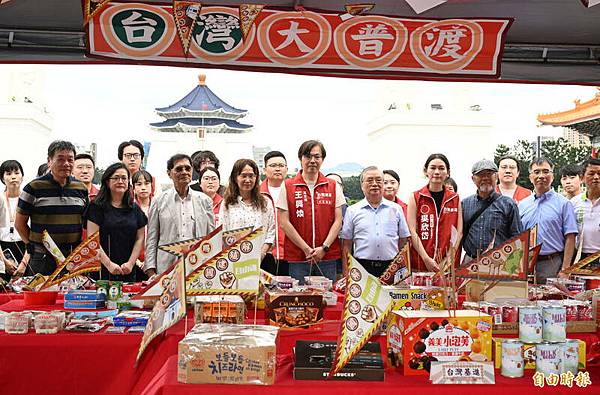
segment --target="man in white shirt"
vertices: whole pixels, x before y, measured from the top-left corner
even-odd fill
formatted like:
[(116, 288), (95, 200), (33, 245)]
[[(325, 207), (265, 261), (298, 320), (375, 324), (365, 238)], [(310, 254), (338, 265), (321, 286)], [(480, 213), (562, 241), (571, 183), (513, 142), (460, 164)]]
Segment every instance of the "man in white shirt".
[(273, 205), (275, 212), (275, 229), (276, 227), (275, 241), (272, 252), (267, 254), (261, 263), (261, 268), (274, 275), (288, 275), (288, 265), (284, 258), (284, 250), (285, 234), (279, 223), (279, 214), (275, 207), (281, 191), (283, 183), (287, 176), (287, 161), (283, 153), (279, 151), (270, 151), (264, 157), (264, 171), (266, 178), (260, 185), (260, 191)]

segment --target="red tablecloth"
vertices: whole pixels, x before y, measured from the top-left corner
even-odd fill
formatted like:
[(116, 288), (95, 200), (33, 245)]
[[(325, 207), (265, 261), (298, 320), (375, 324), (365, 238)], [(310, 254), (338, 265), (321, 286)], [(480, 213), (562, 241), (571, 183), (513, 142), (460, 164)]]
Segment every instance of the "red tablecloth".
[[(185, 385), (177, 382), (177, 346), (184, 334), (186, 322), (182, 320), (149, 346), (137, 369), (133, 367), (142, 334), (71, 333), (66, 331), (55, 335), (8, 335), (0, 332), (0, 393), (13, 394), (50, 393), (71, 394), (144, 394), (207, 393), (244, 395), (272, 393), (276, 395), (322, 393), (326, 391), (328, 395), (364, 394), (375, 390), (379, 394), (397, 394), (405, 390), (421, 395), (438, 393), (442, 388), (431, 385), (426, 376), (406, 377), (394, 370), (387, 369), (385, 382), (294, 381), (292, 348), (297, 340), (335, 340), (338, 326), (334, 319), (339, 316), (341, 309), (340, 305), (325, 310), (325, 323), (308, 329), (280, 330), (277, 347), (278, 356), (277, 378), (275, 386), (219, 385)], [(497, 394), (524, 395), (534, 389), (531, 378), (533, 371), (527, 371), (526, 378), (510, 379), (502, 377), (497, 370), (495, 386), (461, 386), (457, 388), (443, 387), (444, 392), (481, 395), (482, 390), (488, 395)], [(593, 394), (600, 386), (600, 368), (587, 368), (594, 386), (590, 389), (572, 388), (561, 386), (545, 388), (540, 392), (550, 394)], [(23, 309), (22, 301), (13, 301), (2, 306), (2, 310), (16, 310)], [(574, 337), (586, 337), (599, 339), (597, 334), (582, 334)], [(188, 330), (193, 324), (193, 319), (187, 318)], [(56, 309), (62, 307), (58, 304), (45, 309)], [(30, 305), (31, 310), (39, 307)]]

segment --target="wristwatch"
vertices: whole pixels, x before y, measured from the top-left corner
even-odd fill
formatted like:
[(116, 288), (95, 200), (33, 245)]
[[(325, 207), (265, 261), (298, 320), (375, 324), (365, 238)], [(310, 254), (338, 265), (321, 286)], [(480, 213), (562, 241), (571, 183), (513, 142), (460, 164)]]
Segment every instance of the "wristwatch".
[(322, 247), (325, 252), (328, 252), (330, 249), (330, 247), (324, 244), (323, 243)]

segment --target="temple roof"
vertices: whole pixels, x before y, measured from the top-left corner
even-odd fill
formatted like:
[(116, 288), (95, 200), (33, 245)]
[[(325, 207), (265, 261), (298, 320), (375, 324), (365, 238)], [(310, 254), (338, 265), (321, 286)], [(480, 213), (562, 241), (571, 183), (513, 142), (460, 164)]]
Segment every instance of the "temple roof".
[(575, 107), (569, 110), (547, 114), (539, 114), (537, 120), (541, 123), (547, 125), (569, 127), (585, 134), (597, 135), (600, 134), (600, 86), (598, 91), (593, 99), (582, 103), (580, 100), (575, 100)]
[(215, 95), (205, 83), (205, 75), (199, 75), (199, 84), (183, 98), (174, 104), (166, 107), (155, 109), (158, 114), (166, 118), (170, 118), (176, 116), (187, 115), (185, 116), (210, 117), (221, 116), (225, 118), (231, 118), (236, 119), (247, 115), (247, 110), (238, 109), (228, 104)]
[(161, 122), (155, 123), (151, 123), (150, 125), (154, 130), (172, 132), (195, 132), (200, 128), (205, 128), (209, 132), (217, 133), (236, 132), (240, 133), (248, 131), (254, 126), (239, 123), (235, 120), (228, 119), (206, 118), (172, 118)]

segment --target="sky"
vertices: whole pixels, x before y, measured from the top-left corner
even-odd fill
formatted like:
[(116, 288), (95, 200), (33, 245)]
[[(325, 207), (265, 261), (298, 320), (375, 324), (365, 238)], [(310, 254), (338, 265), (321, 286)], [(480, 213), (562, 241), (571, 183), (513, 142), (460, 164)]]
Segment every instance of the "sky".
[[(176, 102), (196, 86), (198, 74), (207, 74), (206, 84), (222, 99), (235, 107), (249, 110), (249, 115), (240, 122), (254, 125), (253, 144), (283, 151), (290, 158), (295, 158), (299, 144), (306, 139), (320, 139), (329, 150), (324, 168), (346, 162), (357, 162), (366, 167), (364, 151), (371, 122), (385, 113), (391, 102), (435, 103), (439, 100), (452, 101), (467, 97), (469, 101), (480, 105), (488, 114), (494, 125), (494, 144), (502, 143), (511, 145), (519, 138), (527, 137), (534, 139), (537, 134), (557, 134), (556, 129), (546, 128), (540, 133), (536, 120), (537, 114), (563, 110), (572, 107), (574, 99), (589, 100), (596, 92), (596, 88), (567, 85), (539, 85), (491, 83), (459, 83), (354, 79), (220, 70), (155, 66), (109, 65), (39, 65), (44, 75), (43, 93), (48, 111), (54, 120), (53, 131), (55, 138), (64, 138), (80, 144), (98, 143), (98, 166), (104, 167), (116, 160), (116, 148), (121, 141), (134, 138), (143, 141), (148, 139), (150, 123), (162, 120), (154, 113), (154, 108), (167, 106)], [(458, 135), (456, 146), (447, 147), (449, 151), (462, 149), (465, 142)], [(0, 65), (0, 72), (9, 67), (15, 66)]]

